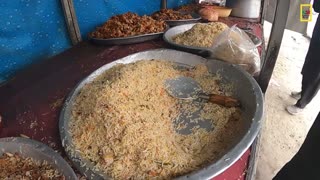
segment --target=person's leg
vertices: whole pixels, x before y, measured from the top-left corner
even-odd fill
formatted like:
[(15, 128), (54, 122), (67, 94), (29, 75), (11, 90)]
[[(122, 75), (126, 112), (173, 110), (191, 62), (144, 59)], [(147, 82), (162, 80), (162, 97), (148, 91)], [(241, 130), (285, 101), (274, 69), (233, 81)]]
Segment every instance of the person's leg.
[[(303, 78), (302, 82), (302, 86), (301, 97), (295, 105), (288, 106), (286, 109), (290, 114), (296, 114), (300, 112), (305, 108), (307, 104), (309, 104), (314, 97), (317, 93), (320, 87), (320, 63), (319, 59), (320, 55), (320, 30), (319, 32), (320, 24), (320, 20), (318, 17), (317, 21), (311, 40), (307, 55), (305, 61), (302, 71)], [(299, 97), (297, 96), (292, 96), (295, 97)]]
[[(302, 90), (300, 94), (298, 95), (301, 97), (297, 98), (297, 102), (300, 102), (300, 99), (302, 99), (302, 93), (304, 96), (303, 100), (305, 99), (306, 92), (310, 87), (311, 89), (310, 84), (311, 86), (310, 81), (305, 75), (303, 75), (302, 82)], [(286, 108), (287, 112), (291, 114), (292, 115), (298, 114), (298, 113), (302, 112), (302, 111), (304, 107), (297, 103), (295, 105), (291, 105), (287, 107)], [(302, 101), (302, 103), (305, 103), (306, 101)]]
[(306, 79), (309, 77), (304, 77), (302, 78), (306, 80), (303, 80), (302, 87), (301, 97), (296, 104), (297, 107), (302, 109), (306, 107), (306, 105), (308, 105), (316, 95), (318, 92), (320, 87), (320, 83), (318, 80), (318, 78), (310, 79)]
[(319, 90), (320, 86), (320, 82), (318, 77), (314, 78), (312, 78), (308, 76), (303, 76), (302, 86), (301, 97), (297, 102), (295, 105), (288, 106), (286, 109), (288, 113), (292, 114), (293, 115), (297, 114), (303, 111), (303, 110), (312, 100), (316, 95)]
[(297, 153), (277, 174), (272, 180), (304, 180), (302, 179), (311, 180), (320, 180), (320, 162), (319, 164), (320, 158), (320, 112), (308, 133), (307, 137), (301, 147)]
[[(317, 19), (310, 42), (307, 54), (306, 55), (305, 61), (302, 69), (301, 74), (304, 74), (309, 72), (310, 68), (309, 62), (313, 60), (312, 59), (318, 56), (318, 55), (315, 54), (319, 54), (320, 38), (320, 32), (319, 34), (320, 24), (320, 15)], [(313, 64), (312, 62), (311, 64)]]

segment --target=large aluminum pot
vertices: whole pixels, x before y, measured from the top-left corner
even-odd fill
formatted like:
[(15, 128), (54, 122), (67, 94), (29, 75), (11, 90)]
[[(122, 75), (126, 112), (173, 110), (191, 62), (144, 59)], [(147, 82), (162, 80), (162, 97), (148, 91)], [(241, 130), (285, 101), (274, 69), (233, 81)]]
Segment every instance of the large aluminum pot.
[(199, 180), (210, 179), (216, 176), (225, 170), (239, 159), (250, 146), (256, 137), (259, 131), (263, 114), (263, 95), (259, 86), (255, 80), (246, 72), (237, 66), (220, 61), (206, 59), (196, 55), (179, 51), (167, 49), (157, 49), (136, 53), (110, 63), (103, 66), (95, 71), (81, 82), (70, 94), (66, 100), (61, 113), (59, 125), (62, 144), (70, 158), (79, 171), (86, 175), (87, 179), (110, 179), (105, 174), (95, 168), (92, 162), (84, 158), (75, 150), (69, 130), (69, 121), (71, 117), (71, 112), (73, 104), (78, 94), (85, 85), (86, 84), (91, 82), (97, 77), (118, 63), (126, 64), (145, 59), (143, 60), (159, 59), (171, 61), (180, 64), (184, 64), (190, 66), (205, 63), (211, 73), (218, 73), (222, 78), (222, 84), (233, 84), (233, 93), (235, 97), (241, 101), (244, 122), (242, 128), (242, 132), (234, 142), (230, 145), (230, 149), (221, 157), (216, 161), (212, 162), (204, 168), (177, 178), (178, 179), (188, 179)]
[(232, 10), (231, 15), (233, 16), (245, 18), (259, 18), (260, 16), (261, 0), (227, 0), (226, 2), (226, 6), (233, 9)]

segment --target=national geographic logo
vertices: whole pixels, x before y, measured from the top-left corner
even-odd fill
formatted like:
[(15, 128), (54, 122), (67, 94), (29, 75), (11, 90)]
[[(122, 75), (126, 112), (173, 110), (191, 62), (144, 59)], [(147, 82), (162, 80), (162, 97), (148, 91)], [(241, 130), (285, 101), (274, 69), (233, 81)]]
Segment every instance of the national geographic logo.
[(300, 21), (303, 22), (311, 22), (312, 20), (312, 5), (310, 4), (300, 4)]

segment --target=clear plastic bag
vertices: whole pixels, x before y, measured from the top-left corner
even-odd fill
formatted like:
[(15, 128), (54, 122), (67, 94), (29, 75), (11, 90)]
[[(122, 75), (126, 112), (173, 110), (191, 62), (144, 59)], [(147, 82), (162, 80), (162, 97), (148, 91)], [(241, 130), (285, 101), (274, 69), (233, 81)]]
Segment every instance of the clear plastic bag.
[(258, 51), (256, 47), (249, 37), (244, 31), (237, 27), (233, 26), (223, 32), (218, 36), (214, 39), (212, 47), (210, 48), (211, 54), (211, 58), (217, 59), (231, 63), (239, 65), (246, 70), (250, 74), (254, 75), (260, 71), (260, 56)]

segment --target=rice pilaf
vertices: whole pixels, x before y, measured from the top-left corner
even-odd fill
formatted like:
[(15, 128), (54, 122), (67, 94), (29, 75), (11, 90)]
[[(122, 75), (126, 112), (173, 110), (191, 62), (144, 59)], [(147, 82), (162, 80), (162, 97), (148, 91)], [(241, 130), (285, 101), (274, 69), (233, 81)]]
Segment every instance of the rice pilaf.
[(172, 38), (173, 42), (183, 45), (188, 46), (203, 47), (208, 48), (212, 46), (216, 37), (220, 35), (224, 30), (229, 29), (229, 27), (225, 24), (221, 22), (213, 22), (209, 23), (199, 23), (195, 24), (192, 28), (184, 32), (177, 35)]
[(195, 79), (207, 93), (215, 93), (226, 94), (219, 85), (219, 78), (215, 75), (209, 73), (205, 65), (197, 65), (194, 69), (186, 70), (175, 68), (173, 63), (163, 60), (143, 60), (124, 65), (116, 65), (98, 77), (92, 82), (84, 86), (73, 104), (72, 115), (70, 122), (70, 131), (75, 149), (82, 157), (91, 161), (95, 167), (109, 175), (114, 179), (170, 179), (196, 170), (215, 160), (225, 153), (239, 133), (241, 128), (241, 111), (237, 108), (227, 108), (209, 103), (205, 104), (202, 113), (204, 117), (210, 118), (214, 127), (214, 131), (209, 131), (199, 128), (194, 128), (192, 133), (188, 135), (179, 134), (175, 131), (173, 122), (183, 107), (178, 99), (171, 97), (164, 88), (164, 81), (169, 78), (174, 78), (180, 76), (187, 76)]

